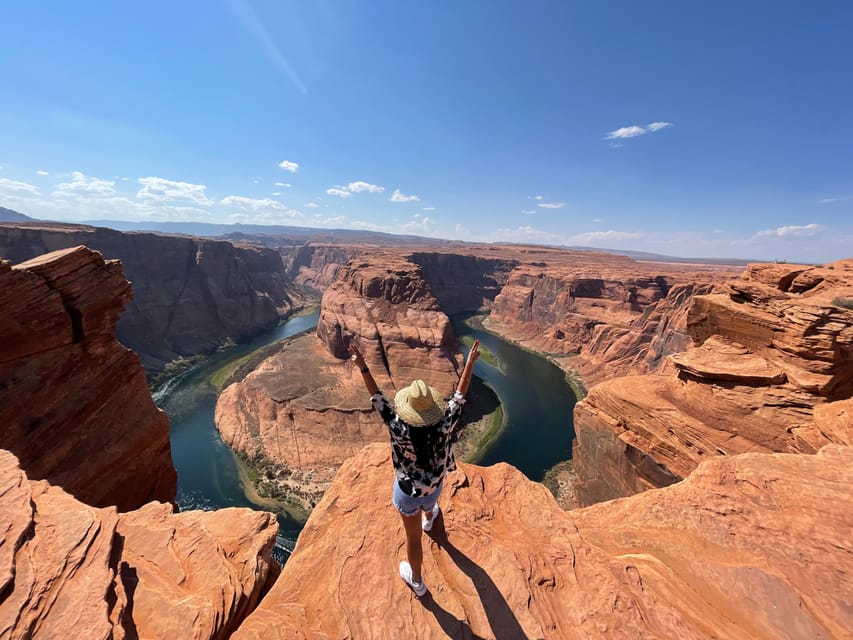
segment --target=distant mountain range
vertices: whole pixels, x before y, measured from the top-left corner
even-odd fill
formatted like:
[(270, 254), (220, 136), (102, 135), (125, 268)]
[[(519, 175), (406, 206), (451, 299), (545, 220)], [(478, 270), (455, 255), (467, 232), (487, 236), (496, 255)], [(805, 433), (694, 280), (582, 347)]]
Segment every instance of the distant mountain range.
[(0, 222), (20, 222), (31, 221), (35, 219), (10, 209), (2, 207), (0, 207)]
[[(348, 243), (368, 243), (390, 245), (457, 245), (465, 242), (409, 235), (401, 235), (365, 230), (341, 229), (323, 229), (280, 225), (228, 224), (196, 222), (89, 220), (77, 224), (108, 228), (119, 231), (146, 231), (170, 234), (221, 238), (238, 242), (254, 243), (268, 246), (297, 245), (309, 242)], [(579, 251), (594, 251), (626, 256), (641, 261), (735, 265), (745, 265), (759, 260), (716, 258), (684, 258), (639, 251), (609, 249), (577, 246), (556, 246), (560, 248)], [(7, 208), (0, 207), (0, 222), (27, 222), (31, 221), (48, 222), (30, 217)]]

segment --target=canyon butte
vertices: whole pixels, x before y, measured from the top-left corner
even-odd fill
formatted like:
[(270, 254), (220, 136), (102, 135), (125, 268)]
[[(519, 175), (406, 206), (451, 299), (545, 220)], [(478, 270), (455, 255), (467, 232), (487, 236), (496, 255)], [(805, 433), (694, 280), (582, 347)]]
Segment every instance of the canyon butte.
[[(217, 411), (217, 425), (234, 446), (323, 478), (322, 494), (283, 570), (271, 557), (277, 526), (273, 515), (245, 509), (176, 513), (167, 421), (151, 401), (140, 360), (116, 339), (116, 323), (132, 292), (114, 255), (77, 246), (75, 229), (65, 250), (22, 255), (0, 265), (0, 397), (3, 401), (0, 507), (7, 523), (0, 542), (0, 638), (64, 638), (69, 629), (86, 638), (846, 638), (853, 625), (851, 390), (853, 363), (853, 260), (827, 265), (757, 265), (736, 269), (713, 266), (641, 263), (620, 256), (534, 247), (389, 247), (319, 244), (273, 249), (194, 239), (181, 268), (203, 263), (205, 243), (220, 243), (239, 273), (260, 251), (272, 252), (262, 280), (226, 277), (211, 265), (205, 276), (184, 280), (203, 294), (169, 297), (176, 318), (195, 312), (204, 327), (226, 301), (267, 300), (277, 318), (285, 316), (283, 291), (295, 306), (303, 284), (323, 293), (317, 332), (291, 341), (223, 391)], [(487, 328), (549, 357), (590, 386), (574, 413), (577, 509), (562, 510), (548, 490), (505, 463), (486, 468), (464, 463), (448, 478), (440, 518), (424, 550), (428, 596), (418, 601), (395, 574), (405, 538), (386, 491), (393, 477), (385, 439), (344, 356), (350, 340), (358, 340), (387, 392), (419, 375), (442, 387), (453, 385), (461, 360), (446, 314), (475, 309), (489, 312)], [(172, 344), (149, 360), (159, 367), (167, 354), (190, 355), (233, 335), (219, 332), (200, 347)], [(157, 235), (149, 234), (144, 264), (157, 263)]]

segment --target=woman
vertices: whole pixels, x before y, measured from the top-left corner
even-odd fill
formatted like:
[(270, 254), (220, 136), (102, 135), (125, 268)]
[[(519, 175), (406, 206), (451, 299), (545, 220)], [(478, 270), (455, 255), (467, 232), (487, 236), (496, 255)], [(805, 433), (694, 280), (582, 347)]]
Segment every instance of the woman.
[(443, 410), (441, 396), (422, 380), (416, 380), (396, 394), (393, 410), (375, 382), (358, 347), (351, 343), (352, 360), (360, 370), (373, 405), (389, 428), (396, 479), (393, 490), (393, 503), (401, 515), (407, 540), (407, 561), (402, 561), (399, 566), (400, 576), (419, 598), (428, 591), (422, 579), (422, 561), (421, 530), (429, 532), (440, 510), (437, 504), (445, 474), (455, 468), (451, 437), (462, 409), (471, 381), (473, 366), (479, 356), (479, 341), (475, 341), (468, 355), (457, 388)]

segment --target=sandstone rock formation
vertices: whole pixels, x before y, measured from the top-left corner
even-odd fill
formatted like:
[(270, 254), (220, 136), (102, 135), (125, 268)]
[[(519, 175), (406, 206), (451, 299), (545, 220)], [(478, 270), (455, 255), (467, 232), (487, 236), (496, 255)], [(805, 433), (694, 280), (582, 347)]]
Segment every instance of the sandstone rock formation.
[(459, 357), (448, 318), (439, 307), (418, 266), (391, 252), (358, 259), (339, 269), (337, 279), (324, 293), (316, 335), (307, 335), (285, 343), (278, 353), (267, 359), (246, 378), (224, 390), (217, 403), (215, 420), (224, 442), (252, 459), (266, 458), (279, 466), (275, 480), (285, 493), (310, 510), (328, 486), (341, 463), (370, 442), (387, 441), (387, 431), (370, 406), (360, 373), (349, 362), (348, 345), (356, 339), (380, 387), (391, 399), (399, 387), (420, 377), (449, 395), (458, 380)]
[(615, 375), (657, 371), (665, 368), (667, 355), (683, 350), (691, 343), (686, 331), (686, 313), (693, 296), (713, 292), (715, 284), (734, 274), (733, 268), (713, 265), (695, 265), (643, 263), (625, 257), (589, 252), (560, 251), (530, 248), (525, 255), (529, 260), (512, 271), (506, 284), (495, 299), (491, 314), (485, 323), (488, 328), (531, 349), (551, 354), (556, 362), (568, 370), (580, 372), (589, 384)]
[(151, 500), (174, 501), (177, 477), (171, 459), (168, 418), (154, 406), (137, 356), (115, 340), (115, 322), (132, 295), (118, 260), (104, 261), (98, 253), (81, 246), (47, 254), (15, 266), (0, 261), (0, 403), (3, 418), (0, 427), (0, 447), (13, 451), (32, 479), (47, 479), (82, 501), (97, 506), (116, 505), (120, 511), (134, 509)]
[(125, 275), (133, 283), (134, 298), (118, 323), (117, 333), (120, 341), (138, 353), (147, 371), (154, 372), (176, 358), (212, 350), (227, 339), (240, 340), (275, 325), (302, 302), (286, 275), (280, 256), (272, 249), (250, 246), (237, 246), (224, 241), (143, 233), (123, 233), (103, 228), (66, 224), (31, 222), (16, 224), (0, 224), (0, 257), (19, 262), (52, 251), (84, 244), (100, 252), (107, 258), (121, 259)]
[(853, 626), (853, 615), (846, 598), (853, 588), (849, 533), (853, 523), (853, 447), (830, 446), (815, 456), (751, 454), (711, 459), (676, 486), (568, 513), (560, 509), (547, 491), (505, 463), (484, 469), (466, 464), (449, 476), (441, 499), (442, 515), (425, 546), (424, 574), (430, 593), (419, 601), (397, 576), (397, 563), (405, 557), (405, 539), (399, 517), (389, 499), (393, 474), (386, 446), (375, 444), (344, 464), (333, 485), (311, 517), (277, 583), (234, 635), (235, 640), (290, 638), (589, 638), (770, 639), (845, 638)]
[(631, 376), (608, 381), (594, 387), (575, 410), (574, 465), (578, 475), (576, 490), (583, 505), (666, 485), (685, 477), (702, 461), (714, 456), (750, 452), (790, 452), (813, 453), (829, 442), (849, 443), (850, 423), (849, 399), (853, 390), (853, 310), (837, 303), (853, 297), (853, 260), (819, 268), (796, 265), (751, 265), (740, 279), (728, 283), (727, 292), (694, 297), (686, 325), (696, 347), (670, 357), (678, 373), (653, 376)]
[(59, 488), (42, 481), (30, 481), (9, 452), (0, 450), (0, 513), (5, 524), (0, 530), (0, 637), (12, 640), (76, 637), (88, 639), (174, 638), (189, 639), (227, 639), (273, 583), (279, 568), (271, 556), (278, 525), (272, 514), (240, 509), (173, 514), (170, 504), (150, 503), (135, 511), (120, 514), (113, 508), (94, 508), (78, 501)]
[(419, 251), (413, 253), (407, 258), (421, 267), (423, 276), (441, 305), (441, 309), (448, 314), (470, 311), (484, 311), (490, 309), (495, 299), (507, 282), (511, 272), (518, 264), (517, 256), (513, 256), (509, 250), (492, 247), (481, 247), (477, 249), (459, 248), (453, 251)]
[(349, 356), (349, 344), (356, 339), (371, 369), (388, 377), (395, 388), (419, 378), (440, 389), (452, 389), (458, 379), (457, 370), (462, 366), (448, 317), (444, 313), (417, 265), (390, 252), (354, 261), (340, 271), (337, 280), (324, 292), (317, 334), (334, 357), (345, 359)]
[(361, 254), (366, 249), (358, 247), (309, 243), (293, 249), (280, 249), (287, 269), (287, 276), (297, 284), (321, 292), (326, 290), (335, 280), (338, 270), (350, 260)]

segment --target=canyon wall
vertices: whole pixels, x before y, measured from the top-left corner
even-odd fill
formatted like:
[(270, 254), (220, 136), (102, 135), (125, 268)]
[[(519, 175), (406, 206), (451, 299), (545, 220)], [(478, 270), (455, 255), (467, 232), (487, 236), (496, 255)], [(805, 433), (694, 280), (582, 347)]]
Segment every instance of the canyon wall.
[(330, 483), (341, 463), (368, 443), (387, 440), (387, 430), (370, 406), (361, 375), (350, 363), (348, 347), (356, 340), (380, 388), (392, 399), (397, 390), (419, 377), (448, 395), (456, 385), (461, 361), (449, 322), (424, 279), (419, 266), (392, 252), (359, 257), (338, 270), (337, 279), (324, 292), (316, 335), (308, 335), (289, 341), (241, 381), (224, 389), (217, 402), (215, 420), (224, 442), (252, 459), (269, 459), (277, 465), (276, 481), (287, 494), (307, 508), (313, 507)]
[(405, 559), (405, 537), (399, 516), (387, 498), (389, 478), (394, 477), (386, 445), (373, 445), (344, 463), (333, 484), (309, 520), (278, 582), (234, 635), (235, 640), (294, 638), (559, 638), (564, 640), (660, 638), (748, 640), (846, 638), (853, 623), (847, 596), (853, 589), (848, 533), (853, 527), (853, 447), (829, 446), (815, 456), (749, 454), (708, 460), (679, 485), (580, 510), (562, 511), (547, 490), (505, 463), (483, 468), (462, 463), (446, 480), (439, 519), (425, 542), (423, 576), (430, 593), (418, 600), (396, 574), (399, 561)]
[[(30, 481), (11, 453), (0, 449), (0, 513), (5, 524), (0, 528), (0, 637), (11, 640), (74, 638), (173, 638), (207, 640), (229, 638), (275, 580), (279, 570), (271, 555), (279, 525), (272, 514), (243, 509), (225, 509), (215, 512), (172, 513), (171, 505), (151, 502), (137, 510), (118, 514), (114, 508), (95, 508), (80, 502), (64, 491), (43, 481)], [(157, 475), (153, 466), (148, 475)]]
[(229, 339), (239, 341), (276, 324), (302, 303), (301, 296), (287, 277), (280, 257), (276, 251), (262, 247), (234, 245), (223, 241), (146, 233), (124, 233), (102, 228), (34, 222), (23, 224), (0, 224), (0, 255), (16, 263), (54, 250), (85, 244), (107, 257), (120, 259), (126, 276), (133, 284), (134, 298), (118, 323), (117, 332), (120, 341), (138, 353), (147, 371), (153, 373), (175, 358), (210, 351)]
[(726, 292), (694, 297), (685, 323), (695, 345), (687, 351), (669, 356), (674, 372), (664, 375), (630, 376), (606, 381), (594, 387), (575, 410), (574, 464), (578, 477), (575, 487), (581, 504), (590, 504), (670, 484), (688, 476), (704, 459), (747, 452), (814, 452), (828, 443), (853, 443), (850, 396), (853, 391), (853, 312), (843, 301), (853, 301), (853, 261), (844, 261), (820, 268), (796, 265), (751, 265), (742, 277), (727, 284)]
[(115, 340), (115, 322), (133, 294), (117, 260), (104, 261), (99, 254), (82, 246), (46, 254), (12, 267), (7, 261), (0, 262), (0, 402), (3, 417), (0, 426), (0, 447), (14, 452), (32, 479), (47, 479), (84, 502), (97, 506), (115, 505), (122, 511), (136, 508), (150, 500), (173, 502), (176, 490), (176, 473), (171, 461), (168, 417), (154, 406), (138, 356)]
[(308, 287), (319, 292), (325, 291), (336, 278), (338, 270), (350, 260), (368, 250), (367, 248), (342, 245), (334, 245), (311, 243), (293, 248), (279, 248), (286, 268), (287, 276), (297, 284)]
[(423, 276), (441, 305), (441, 309), (448, 315), (466, 311), (482, 311), (490, 309), (495, 299), (509, 279), (510, 273), (519, 263), (508, 255), (505, 249), (482, 247), (477, 252), (465, 253), (461, 249), (456, 252), (414, 252), (407, 258), (421, 267)]
[(558, 365), (581, 374), (585, 382), (593, 383), (614, 375), (655, 371), (667, 366), (665, 356), (687, 348), (690, 342), (686, 327), (686, 313), (693, 296), (711, 292), (735, 273), (731, 267), (673, 264), (641, 263), (622, 256), (569, 251), (541, 253), (538, 257), (530, 250), (530, 261), (519, 265), (510, 275), (507, 283), (495, 299), (491, 314), (485, 323), (488, 328), (528, 348), (550, 354)]

